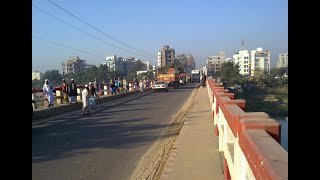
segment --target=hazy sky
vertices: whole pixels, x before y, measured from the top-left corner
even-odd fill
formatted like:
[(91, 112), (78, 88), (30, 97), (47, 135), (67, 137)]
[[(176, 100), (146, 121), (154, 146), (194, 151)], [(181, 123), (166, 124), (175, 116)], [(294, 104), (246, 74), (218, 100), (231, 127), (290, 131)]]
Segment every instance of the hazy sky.
[[(192, 53), (196, 61), (196, 67), (204, 66), (208, 56), (217, 55), (219, 51), (225, 51), (227, 56), (230, 57), (241, 49), (241, 41), (244, 40), (245, 47), (250, 51), (260, 47), (271, 52), (271, 66), (275, 67), (280, 52), (288, 52), (288, 0), (180, 0), (92, 0), (50, 0), (92, 26), (103, 32), (102, 33), (82, 22), (46, 0), (33, 0), (33, 5), (38, 8), (32, 7), (32, 54), (32, 70), (47, 71), (45, 70), (58, 69), (61, 73), (61, 63), (71, 56), (78, 56), (91, 64), (100, 65), (105, 56), (115, 55), (123, 57), (133, 56), (144, 61), (150, 61), (151, 65), (156, 65), (157, 53), (165, 44), (175, 49), (176, 53)], [(73, 48), (71, 49), (42, 40), (34, 37), (38, 37)], [(127, 47), (111, 38), (109, 36), (119, 40), (132, 48)], [(53, 15), (70, 25), (64, 23), (45, 13)], [(87, 52), (80, 52), (74, 49)]]

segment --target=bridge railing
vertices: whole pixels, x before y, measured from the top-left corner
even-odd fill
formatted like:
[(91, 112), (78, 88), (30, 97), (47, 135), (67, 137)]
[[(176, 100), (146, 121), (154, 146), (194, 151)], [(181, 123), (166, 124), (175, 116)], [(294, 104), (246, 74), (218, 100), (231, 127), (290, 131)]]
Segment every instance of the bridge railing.
[(224, 162), (225, 179), (288, 179), (288, 152), (280, 145), (281, 133), (280, 124), (273, 119), (270, 118), (269, 115), (264, 112), (245, 112), (246, 101), (242, 99), (235, 99), (234, 93), (230, 93), (211, 79), (207, 79), (208, 94), (215, 126), (215, 133), (219, 138), (219, 151), (223, 152), (225, 157)]
[[(41, 89), (37, 89), (33, 88), (32, 91), (32, 105), (34, 109), (38, 109), (40, 103), (43, 104), (44, 107), (48, 106), (48, 103), (45, 97), (44, 98), (43, 90)], [(64, 100), (61, 86), (56, 86), (54, 89), (55, 93), (54, 94), (54, 98), (56, 102), (57, 105), (67, 103), (67, 100)], [(108, 83), (101, 83), (100, 85), (99, 96), (108, 96), (112, 94), (110, 88), (110, 84)], [(128, 84), (129, 87), (128, 92), (140, 90), (141, 89), (137, 86), (135, 86), (133, 81), (129, 81)], [(81, 101), (82, 99), (81, 93), (84, 88), (84, 85), (77, 85), (77, 91), (78, 95), (77, 97), (77, 101)], [(148, 85), (148, 87), (151, 87), (153, 83), (153, 81), (150, 81)]]

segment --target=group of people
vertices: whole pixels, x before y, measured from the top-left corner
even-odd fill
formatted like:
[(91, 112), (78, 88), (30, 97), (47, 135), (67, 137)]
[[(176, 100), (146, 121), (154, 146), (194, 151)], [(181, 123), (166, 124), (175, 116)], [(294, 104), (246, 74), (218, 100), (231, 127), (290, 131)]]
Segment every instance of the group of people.
[[(100, 85), (96, 77), (93, 82), (89, 82), (88, 84), (85, 84), (85, 87), (81, 93), (83, 106), (82, 105), (83, 114), (87, 114), (94, 108), (96, 104), (94, 99), (99, 97), (98, 93), (100, 89)], [(73, 79), (70, 80), (70, 84), (66, 82), (66, 80), (62, 78), (62, 84), (61, 86), (62, 92), (61, 96), (70, 104), (77, 103), (77, 98), (78, 94), (77, 89), (77, 85)], [(129, 91), (129, 83), (126, 79), (125, 76), (122, 81), (120, 78), (115, 78), (111, 79), (110, 84), (110, 88), (112, 95), (116, 95), (118, 91), (118, 93), (123, 93)], [(54, 88), (47, 78), (43, 86), (43, 91), (44, 95), (48, 101), (48, 107), (53, 106), (54, 98), (53, 92)], [(139, 81), (135, 76), (134, 79), (134, 89), (140, 88), (141, 92), (145, 92), (148, 82), (146, 77)]]
[(83, 114), (89, 114), (92, 109), (94, 109), (96, 104), (95, 99), (96, 97), (99, 98), (98, 94), (98, 90), (99, 86), (98, 87), (97, 79), (95, 79), (94, 83), (90, 82), (87, 84), (85, 84), (85, 88), (83, 90), (81, 94), (82, 96), (82, 104), (83, 104), (82, 108)]
[[(86, 90), (82, 91), (82, 96), (83, 108), (84, 112), (88, 112), (85, 110), (93, 108), (94, 108), (95, 104), (95, 97), (99, 98), (98, 93), (100, 87), (97, 78), (95, 78), (95, 80), (85, 85), (85, 89)], [(62, 84), (61, 88), (62, 90), (62, 94), (61, 94), (64, 100), (65, 100), (70, 104), (77, 103), (77, 98), (78, 94), (77, 89), (77, 85), (74, 81), (74, 79), (71, 79), (70, 84), (67, 83), (65, 79), (62, 79)], [(50, 107), (53, 106), (54, 98), (53, 92), (54, 88), (52, 84), (50, 83), (48, 79), (46, 79), (44, 84), (43, 87), (43, 93), (48, 102), (48, 106), (46, 107)], [(90, 100), (90, 108), (89, 108), (88, 103)]]

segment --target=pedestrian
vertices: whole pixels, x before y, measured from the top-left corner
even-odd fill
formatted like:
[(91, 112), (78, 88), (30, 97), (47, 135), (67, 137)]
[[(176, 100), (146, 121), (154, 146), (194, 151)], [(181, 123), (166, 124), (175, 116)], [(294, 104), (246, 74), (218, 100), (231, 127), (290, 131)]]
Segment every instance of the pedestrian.
[(48, 101), (48, 103), (49, 103), (47, 107), (53, 106), (54, 98), (53, 91), (53, 87), (51, 83), (50, 84), (48, 79), (45, 79), (45, 82), (43, 86), (43, 92)]
[(71, 79), (71, 82), (69, 88), (70, 86), (69, 90), (69, 94), (68, 92), (69, 96), (69, 104), (73, 103), (77, 103), (76, 100), (77, 94), (78, 96), (77, 90), (77, 86), (75, 82), (74, 83), (74, 79)]
[(89, 96), (88, 89), (88, 85), (86, 84), (84, 89), (82, 91), (82, 105), (83, 103), (82, 109), (83, 115), (88, 114), (89, 114)]
[(94, 92), (95, 96), (95, 97), (99, 98), (99, 95), (100, 85), (96, 77), (93, 83), (93, 85), (95, 89), (95, 94)]
[(124, 77), (123, 82), (124, 93), (125, 91), (126, 93), (129, 89), (128, 84), (126, 78), (127, 77)]
[(89, 95), (89, 102), (90, 108), (88, 109), (92, 110), (90, 109), (95, 109), (96, 102), (95, 101), (95, 97), (96, 91), (94, 86), (92, 82), (89, 82), (88, 89), (89, 93), (88, 91)]
[(68, 96), (69, 88), (69, 84), (64, 80), (66, 79), (62, 79), (62, 86), (61, 87), (62, 91), (62, 95), (63, 99), (67, 101), (68, 103)]
[(202, 77), (201, 82), (202, 80), (202, 86), (205, 87), (206, 83), (206, 77), (205, 73)]

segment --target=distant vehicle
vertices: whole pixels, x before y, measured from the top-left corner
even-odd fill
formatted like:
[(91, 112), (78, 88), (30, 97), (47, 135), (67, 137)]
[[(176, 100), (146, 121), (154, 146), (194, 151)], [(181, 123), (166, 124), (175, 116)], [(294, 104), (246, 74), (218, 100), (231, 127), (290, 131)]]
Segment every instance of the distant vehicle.
[(155, 92), (163, 90), (164, 91), (168, 92), (168, 86), (166, 82), (162, 81), (154, 81), (152, 88), (154, 91)]
[(180, 85), (185, 85), (186, 83), (186, 75), (187, 77), (186, 73), (181, 73), (183, 72), (179, 73), (179, 81)]
[(159, 81), (164, 81), (168, 86), (169, 87), (173, 88), (174, 89), (180, 88), (179, 87), (179, 74), (178, 70), (177, 70), (174, 68), (168, 68), (168, 70), (164, 73), (158, 71), (156, 79)]
[(193, 82), (197, 82), (200, 83), (200, 70), (192, 70), (191, 73), (191, 80), (192, 84)]

